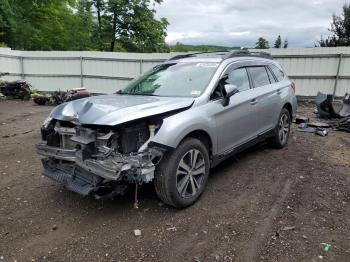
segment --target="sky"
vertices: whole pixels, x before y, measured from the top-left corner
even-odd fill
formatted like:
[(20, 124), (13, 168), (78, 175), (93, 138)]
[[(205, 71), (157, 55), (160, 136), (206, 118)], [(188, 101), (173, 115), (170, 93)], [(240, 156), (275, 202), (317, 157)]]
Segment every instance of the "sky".
[(227, 46), (250, 47), (254, 46), (259, 37), (265, 37), (270, 43), (271, 47), (280, 33), (282, 39), (287, 38), (289, 43), (289, 47), (313, 47), (315, 42), (319, 39), (321, 35), (325, 36), (329, 35), (329, 30), (333, 13), (341, 14), (343, 5), (350, 2), (350, 0), (215, 0), (163, 0), (163, 3), (156, 5), (156, 18), (166, 17), (170, 24), (167, 30), (166, 42), (172, 44), (179, 42), (186, 44), (207, 44)]

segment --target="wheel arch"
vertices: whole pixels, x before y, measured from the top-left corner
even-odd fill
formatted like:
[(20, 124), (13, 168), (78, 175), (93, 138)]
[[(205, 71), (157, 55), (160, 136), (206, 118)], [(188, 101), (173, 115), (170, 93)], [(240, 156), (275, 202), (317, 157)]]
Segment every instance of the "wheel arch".
[(182, 138), (179, 144), (187, 138), (191, 137), (199, 140), (204, 143), (204, 144), (208, 150), (209, 157), (211, 158), (211, 157), (213, 153), (213, 142), (210, 136), (206, 131), (201, 129), (197, 129), (197, 130), (192, 131), (186, 135)]
[(284, 104), (283, 108), (284, 110), (284, 108), (287, 109), (290, 115), (291, 119), (293, 118), (293, 109), (291, 103), (288, 102)]

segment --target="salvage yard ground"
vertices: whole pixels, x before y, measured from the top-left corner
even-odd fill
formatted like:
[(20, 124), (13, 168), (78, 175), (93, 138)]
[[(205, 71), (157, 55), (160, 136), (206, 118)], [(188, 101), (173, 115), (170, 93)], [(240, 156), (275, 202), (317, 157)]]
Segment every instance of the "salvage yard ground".
[[(52, 108), (36, 106), (31, 102), (11, 101), (0, 101), (0, 257), (4, 261), (100, 261), (323, 261), (350, 261), (350, 134), (333, 131), (326, 137), (297, 132), (294, 124), (288, 147), (281, 150), (270, 149), (266, 144), (257, 146), (226, 161), (213, 170), (206, 191), (195, 205), (184, 210), (177, 210), (162, 204), (157, 198), (151, 185), (142, 188), (140, 195), (140, 209), (132, 209), (133, 193), (104, 202), (80, 196), (67, 190), (60, 185), (42, 176), (40, 158), (35, 152), (34, 145), (40, 140), (39, 127)], [(314, 117), (312, 104), (299, 106), (298, 114)], [(331, 244), (328, 252), (322, 251), (322, 243)], [(141, 236), (135, 236), (134, 229), (141, 230)]]

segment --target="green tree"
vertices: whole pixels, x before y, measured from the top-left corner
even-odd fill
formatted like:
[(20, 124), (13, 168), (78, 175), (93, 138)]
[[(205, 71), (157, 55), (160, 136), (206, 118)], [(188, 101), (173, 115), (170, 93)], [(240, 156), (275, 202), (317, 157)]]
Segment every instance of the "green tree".
[(11, 8), (11, 12), (6, 14), (8, 20), (11, 20), (15, 22), (11, 25), (11, 32), (5, 32), (6, 36), (4, 42), (9, 46), (14, 49), (39, 50), (74, 50), (75, 43), (72, 39), (72, 24), (75, 24), (73, 9), (75, 6), (76, 2), (72, 0), (69, 1), (65, 0), (9, 0)]
[(346, 5), (346, 3), (343, 7), (343, 11), (341, 15), (339, 15), (333, 14), (332, 19), (331, 27), (329, 30), (332, 34), (326, 38), (321, 37), (321, 39), (315, 44), (316, 46), (327, 47), (346, 46), (350, 46), (350, 4)]
[(104, 12), (106, 8), (106, 1), (102, 0), (92, 0), (91, 2), (93, 6), (96, 13), (97, 19), (97, 26), (93, 35), (94, 39), (95, 39), (95, 43), (100, 51), (106, 50), (108, 45), (105, 40), (106, 39), (108, 38), (106, 33), (103, 29), (105, 26), (106, 22), (104, 18)]
[(110, 32), (110, 52), (115, 50), (116, 43), (120, 45), (125, 50), (133, 52), (157, 52), (168, 51), (169, 49), (165, 43), (166, 31), (168, 24), (167, 20), (164, 17), (159, 20), (154, 18), (155, 10), (149, 6), (154, 2), (160, 4), (163, 0), (136, 0), (132, 1), (126, 0), (109, 0), (106, 5), (107, 7), (105, 17), (109, 24), (106, 26), (106, 30)]
[(262, 37), (260, 37), (256, 43), (256, 44), (255, 48), (258, 49), (268, 49), (269, 47), (269, 42), (265, 39)]
[(87, 0), (78, 0), (74, 7), (74, 14), (69, 15), (66, 20), (64, 26), (65, 30), (68, 34), (67, 39), (69, 42), (65, 48), (70, 47), (66, 50), (80, 50), (78, 51), (87, 50), (95, 50), (98, 48), (98, 44), (93, 35), (96, 31), (97, 24), (94, 21), (92, 10), (92, 3)]
[(140, 52), (169, 52), (169, 47), (165, 44), (166, 30), (168, 23), (165, 18), (156, 19), (153, 4), (160, 4), (163, 0), (0, 0), (0, 41), (13, 49), (36, 50), (102, 50)]
[(185, 45), (179, 42), (176, 42), (176, 44), (170, 47), (171, 51), (174, 52), (187, 52), (190, 50), (186, 47), (185, 46)]
[(289, 39), (285, 38), (283, 46), (283, 48), (288, 48), (289, 42), (288, 44), (288, 40)]
[(275, 42), (274, 47), (275, 48), (281, 48), (282, 46), (282, 42), (281, 37), (279, 34)]
[(8, 43), (13, 35), (14, 33), (15, 27), (15, 23), (14, 14), (10, 4), (10, 0), (0, 0), (0, 43)]

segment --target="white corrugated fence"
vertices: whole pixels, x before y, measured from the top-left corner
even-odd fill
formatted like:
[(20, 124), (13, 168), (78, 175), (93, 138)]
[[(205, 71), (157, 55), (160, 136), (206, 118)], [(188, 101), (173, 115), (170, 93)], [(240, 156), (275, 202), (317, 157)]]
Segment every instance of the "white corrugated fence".
[[(65, 51), (18, 51), (0, 47), (0, 72), (9, 72), (8, 80), (24, 79), (31, 83), (33, 87), (44, 91), (65, 90), (83, 86), (95, 93), (112, 93), (124, 87), (129, 81), (158, 64), (179, 53), (153, 53), (149, 54), (141, 53), (92, 52), (88, 51), (77, 52)], [(350, 93), (350, 47), (338, 47), (336, 48), (270, 49), (261, 51), (270, 52), (282, 65), (291, 79), (296, 82), (298, 96), (314, 96), (320, 91), (331, 94), (335, 91), (336, 96), (343, 96), (346, 92)]]

